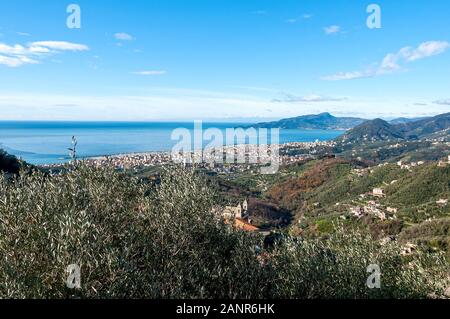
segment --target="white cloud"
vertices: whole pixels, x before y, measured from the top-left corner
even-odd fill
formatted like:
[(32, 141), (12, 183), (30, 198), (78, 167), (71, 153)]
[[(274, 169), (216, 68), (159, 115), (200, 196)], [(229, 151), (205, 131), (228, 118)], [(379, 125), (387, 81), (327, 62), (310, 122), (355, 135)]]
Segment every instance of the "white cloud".
[(313, 15), (311, 14), (303, 14), (302, 18), (303, 17), (305, 19), (309, 19), (313, 17)]
[(46, 48), (47, 47), (36, 46), (32, 46), (28, 49), (30, 53), (37, 54), (41, 54), (50, 53), (50, 49)]
[(115, 33), (114, 36), (117, 40), (127, 41), (131, 41), (135, 39), (134, 37), (126, 33), (122, 32), (118, 33)]
[(8, 45), (0, 42), (0, 65), (5, 65), (9, 67), (18, 67), (27, 64), (36, 64), (40, 63), (39, 60), (47, 56), (59, 53), (63, 51), (70, 51), (77, 52), (90, 50), (86, 45), (62, 41), (41, 41), (39, 42), (34, 42), (30, 43), (26, 46), (20, 44)]
[(145, 70), (147, 71), (142, 71), (132, 72), (132, 74), (139, 75), (149, 76), (154, 75), (163, 75), (167, 73), (167, 71), (163, 70)]
[(401, 50), (404, 57), (408, 62), (414, 61), (428, 57), (440, 54), (446, 51), (450, 47), (450, 43), (443, 41), (429, 41), (421, 44), (415, 49), (408, 48), (404, 48)]
[(341, 27), (336, 25), (331, 25), (333, 26), (326, 27), (324, 28), (324, 32), (328, 35), (336, 34), (341, 32)]
[(38, 42), (35, 42), (31, 43), (31, 48), (35, 47), (42, 48), (47, 48), (52, 50), (61, 51), (85, 51), (89, 50), (88, 46), (82, 44), (78, 44), (69, 42), (61, 41), (42, 41)]
[(23, 36), (31, 36), (31, 34), (24, 32), (16, 32), (18, 35)]
[(27, 53), (27, 49), (21, 45), (18, 45), (10, 46), (3, 43), (0, 43), (0, 54), (13, 55), (18, 55), (25, 54)]
[(450, 105), (450, 99), (443, 99), (439, 100), (432, 102), (439, 105)]
[(372, 77), (389, 74), (404, 70), (403, 66), (408, 63), (444, 53), (450, 47), (450, 43), (443, 41), (429, 41), (420, 44), (417, 48), (407, 47), (403, 47), (396, 53), (388, 53), (376, 67), (361, 71), (342, 72), (332, 75), (322, 77), (323, 80), (332, 81), (348, 80)]
[(397, 70), (401, 68), (400, 63), (407, 63), (415, 61), (436, 55), (442, 54), (444, 52), (450, 47), (450, 43), (443, 41), (429, 41), (420, 44), (417, 48), (405, 47), (401, 49), (396, 53), (391, 53), (385, 56), (382, 62), (381, 67), (388, 70)]
[(349, 80), (362, 78), (366, 78), (375, 76), (375, 73), (372, 71), (366, 71), (362, 72), (358, 71), (353, 71), (355, 72), (340, 72), (336, 74), (322, 77), (323, 80), (332, 81)]
[(1, 55), (0, 56), (0, 65), (5, 65), (9, 67), (17, 67), (21, 66), (25, 64), (38, 64), (39, 62), (35, 60), (29, 58), (25, 56), (12, 57)]

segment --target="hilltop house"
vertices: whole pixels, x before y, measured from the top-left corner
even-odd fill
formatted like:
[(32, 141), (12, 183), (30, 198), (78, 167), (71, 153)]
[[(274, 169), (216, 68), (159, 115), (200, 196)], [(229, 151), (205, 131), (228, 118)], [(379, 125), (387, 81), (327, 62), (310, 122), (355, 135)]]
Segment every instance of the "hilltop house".
[(373, 196), (378, 197), (384, 197), (384, 193), (383, 189), (379, 188), (374, 188), (372, 194)]
[(387, 207), (387, 212), (392, 213), (394, 214), (398, 212), (398, 209), (397, 208)]

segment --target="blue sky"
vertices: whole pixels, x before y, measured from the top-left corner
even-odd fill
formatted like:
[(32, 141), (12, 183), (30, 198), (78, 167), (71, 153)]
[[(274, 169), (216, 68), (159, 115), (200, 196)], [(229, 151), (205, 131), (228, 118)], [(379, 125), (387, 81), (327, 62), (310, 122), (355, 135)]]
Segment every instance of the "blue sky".
[[(210, 0), (109, 1), (2, 0), (0, 8), (0, 120), (130, 120), (253, 119), (280, 118), (327, 111), (337, 115), (350, 115), (370, 117), (422, 116), (450, 111), (450, 1), (429, 1), (396, 0), (392, 1), (244, 0), (240, 1)], [(67, 6), (73, 2), (81, 7), (81, 29), (70, 29), (66, 26)], [(381, 29), (368, 29), (366, 7), (373, 2), (381, 7)]]

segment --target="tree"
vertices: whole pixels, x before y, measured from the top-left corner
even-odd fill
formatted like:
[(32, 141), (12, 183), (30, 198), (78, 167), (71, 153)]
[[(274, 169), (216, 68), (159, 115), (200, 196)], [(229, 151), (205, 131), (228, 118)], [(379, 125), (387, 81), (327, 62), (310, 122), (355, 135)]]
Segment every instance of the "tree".
[(0, 149), (0, 172), (4, 172), (9, 173), (16, 174), (19, 172), (21, 165), (19, 160), (14, 156), (9, 154), (5, 151), (2, 149)]

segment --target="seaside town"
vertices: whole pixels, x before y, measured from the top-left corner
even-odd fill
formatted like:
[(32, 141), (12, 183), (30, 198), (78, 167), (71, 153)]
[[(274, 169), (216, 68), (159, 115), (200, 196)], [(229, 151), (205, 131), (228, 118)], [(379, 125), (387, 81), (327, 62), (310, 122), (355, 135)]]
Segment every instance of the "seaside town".
[[(252, 169), (256, 166), (263, 165), (276, 160), (282, 165), (291, 164), (316, 156), (318, 148), (327, 147), (332, 147), (336, 145), (336, 141), (317, 141), (313, 142), (294, 142), (275, 145), (262, 146), (247, 144), (243, 144), (213, 148), (187, 153), (155, 152), (124, 154), (87, 158), (83, 159), (86, 164), (98, 167), (106, 165), (111, 165), (117, 169), (134, 171), (157, 166), (162, 167), (176, 163), (191, 166), (193, 162), (200, 168), (206, 168), (216, 173), (221, 173), (240, 172)], [(46, 164), (41, 167), (48, 169), (59, 168), (62, 164)], [(291, 154), (292, 149), (296, 151)]]

